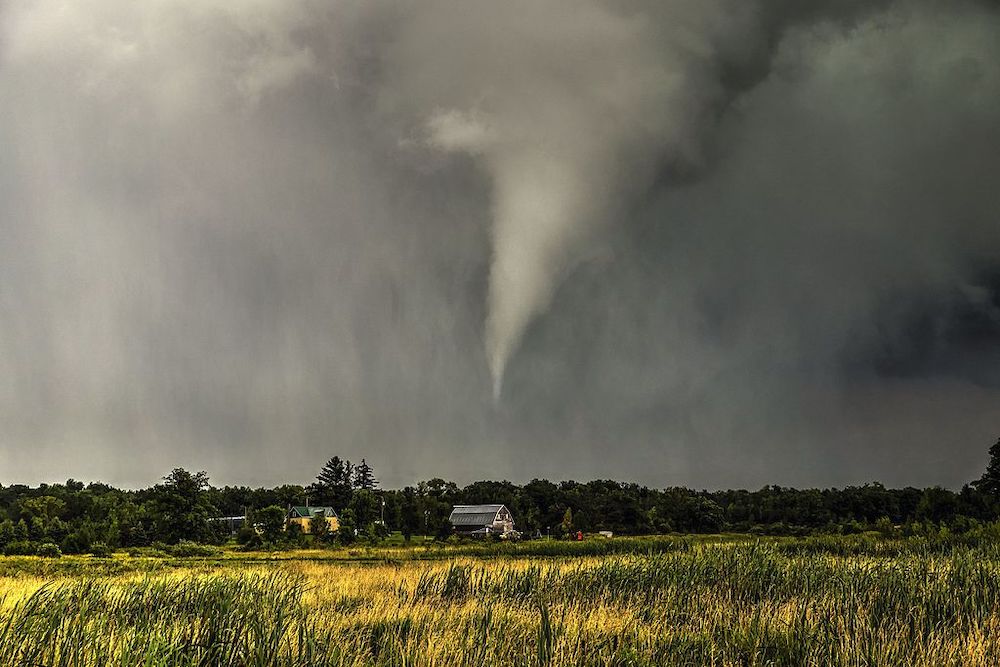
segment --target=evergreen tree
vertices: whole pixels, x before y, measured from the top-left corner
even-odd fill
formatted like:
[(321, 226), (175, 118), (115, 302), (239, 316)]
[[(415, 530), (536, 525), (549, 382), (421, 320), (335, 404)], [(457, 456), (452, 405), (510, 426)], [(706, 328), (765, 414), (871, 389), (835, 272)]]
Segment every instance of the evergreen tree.
[(990, 458), (987, 468), (982, 477), (972, 484), (982, 493), (995, 496), (1000, 495), (1000, 438), (989, 450)]
[(354, 470), (354, 488), (372, 490), (376, 488), (378, 483), (374, 476), (373, 470), (366, 462), (364, 457)]
[(323, 466), (317, 478), (317, 486), (324, 487), (332, 487), (345, 483), (346, 472), (344, 463), (339, 456), (334, 456)]
[(318, 495), (317, 501), (321, 504), (329, 504), (339, 511), (343, 510), (350, 502), (352, 494), (351, 463), (334, 456), (322, 468), (314, 485), (315, 490)]

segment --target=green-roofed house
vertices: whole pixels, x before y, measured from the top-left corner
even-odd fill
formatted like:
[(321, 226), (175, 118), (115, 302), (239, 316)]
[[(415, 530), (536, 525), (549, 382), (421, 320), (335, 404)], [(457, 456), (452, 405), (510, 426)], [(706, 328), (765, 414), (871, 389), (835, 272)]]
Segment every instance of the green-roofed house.
[(339, 526), (339, 518), (335, 511), (332, 507), (292, 506), (289, 510), (286, 519), (286, 526), (294, 523), (299, 525), (302, 529), (303, 533), (310, 533), (311, 529), (311, 521), (318, 516), (323, 516), (326, 520), (328, 527), (328, 532), (334, 532), (338, 530)]

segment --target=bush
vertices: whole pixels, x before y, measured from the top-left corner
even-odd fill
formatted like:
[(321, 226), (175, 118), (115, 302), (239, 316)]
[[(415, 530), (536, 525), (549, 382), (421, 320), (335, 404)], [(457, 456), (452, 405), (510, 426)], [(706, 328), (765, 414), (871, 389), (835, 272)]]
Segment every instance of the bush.
[(262, 541), (259, 535), (252, 525), (244, 523), (237, 532), (235, 539), (237, 543), (243, 546), (247, 546), (255, 543), (259, 544)]
[(898, 537), (898, 535), (895, 527), (891, 521), (887, 516), (882, 516), (874, 523), (874, 529), (884, 538), (893, 538)]
[(161, 549), (153, 547), (132, 547), (127, 550), (128, 556), (133, 557), (166, 558), (170, 555)]
[(842, 534), (847, 535), (857, 535), (865, 532), (865, 527), (856, 520), (852, 520), (841, 524)]
[(221, 551), (214, 547), (185, 540), (181, 540), (178, 544), (166, 547), (166, 552), (170, 555), (176, 557), (210, 557), (219, 555)]
[(262, 550), (264, 547), (264, 542), (262, 537), (251, 528), (246, 532), (241, 531), (237, 538), (240, 551), (251, 551)]
[(284, 541), (287, 546), (294, 548), (305, 546), (305, 534), (302, 526), (297, 523), (289, 523), (284, 533)]
[(445, 541), (452, 535), (453, 531), (452, 523), (446, 518), (440, 525), (434, 539), (441, 541)]
[(58, 558), (62, 556), (62, 552), (56, 544), (49, 542), (47, 542), (40, 545), (37, 550), (37, 555), (49, 558)]
[(24, 540), (16, 540), (9, 543), (4, 550), (5, 555), (36, 555), (37, 551), (37, 546), (32, 542)]
[(112, 557), (114, 550), (106, 544), (102, 542), (96, 542), (91, 546), (90, 553), (94, 556), (100, 558), (108, 558)]
[(78, 531), (69, 534), (61, 541), (61, 551), (68, 554), (80, 554), (89, 552), (91, 548), (91, 542), (86, 535)]

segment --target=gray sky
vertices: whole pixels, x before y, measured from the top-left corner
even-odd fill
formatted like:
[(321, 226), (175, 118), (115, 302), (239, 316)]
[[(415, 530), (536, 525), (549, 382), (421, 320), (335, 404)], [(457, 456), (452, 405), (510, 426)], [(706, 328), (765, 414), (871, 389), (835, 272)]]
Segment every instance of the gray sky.
[(727, 0), (365, 1), (0, 0), (0, 483), (98, 479), (125, 486), (149, 485), (174, 466), (207, 470), (216, 484), (308, 482), (327, 457), (368, 458), (387, 487), (427, 478), (618, 478), (657, 486), (734, 487), (866, 483), (956, 486), (978, 476), (1000, 427), (1000, 12), (996, 2), (912, 0), (874, 3)]

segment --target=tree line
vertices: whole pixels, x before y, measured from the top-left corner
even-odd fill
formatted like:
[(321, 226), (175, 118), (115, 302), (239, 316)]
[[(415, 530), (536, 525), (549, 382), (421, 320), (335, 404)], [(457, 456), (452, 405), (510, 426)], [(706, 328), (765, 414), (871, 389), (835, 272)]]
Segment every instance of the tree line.
[[(237, 538), (249, 547), (304, 544), (308, 542), (377, 542), (396, 530), (408, 541), (414, 534), (447, 539), (452, 531), (447, 519), (454, 504), (504, 503), (512, 512), (518, 529), (526, 538), (609, 531), (621, 535), (736, 532), (781, 535), (878, 531), (888, 535), (918, 535), (946, 531), (961, 533), (1000, 518), (1000, 439), (990, 450), (990, 463), (981, 478), (955, 491), (940, 487), (890, 489), (878, 483), (827, 489), (797, 489), (770, 485), (758, 490), (699, 491), (680, 487), (660, 489), (608, 480), (554, 482), (538, 479), (520, 485), (507, 481), (479, 481), (463, 487), (439, 477), (397, 490), (380, 489), (374, 470), (364, 459), (357, 465), (335, 456), (322, 467), (313, 483), (306, 485), (287, 484), (269, 488), (211, 485), (208, 474), (176, 468), (148, 489), (121, 490), (99, 482), (87, 484), (71, 479), (62, 484), (0, 486), (0, 550), (8, 554), (45, 552), (82, 553), (183, 542), (221, 544), (233, 539), (230, 524), (220, 517), (248, 516), (250, 520)], [(285, 529), (285, 511), (292, 505), (333, 506), (340, 519), (340, 530), (330, 535), (318, 520), (310, 536)]]

